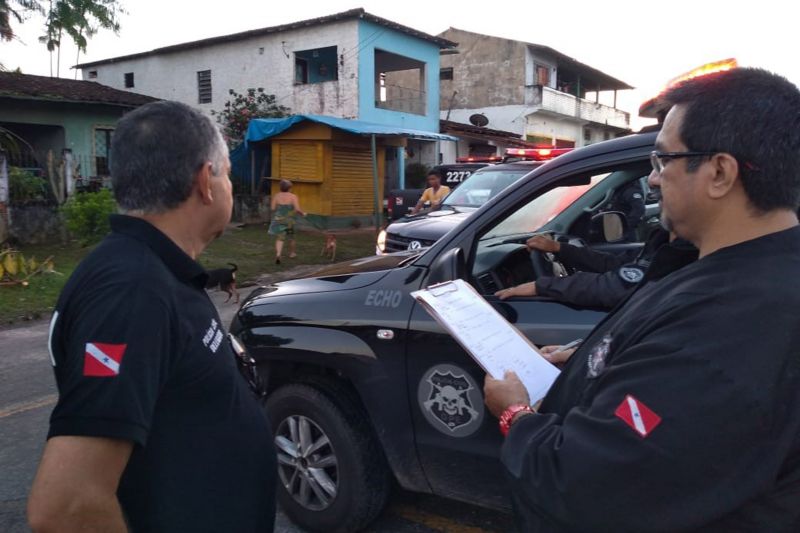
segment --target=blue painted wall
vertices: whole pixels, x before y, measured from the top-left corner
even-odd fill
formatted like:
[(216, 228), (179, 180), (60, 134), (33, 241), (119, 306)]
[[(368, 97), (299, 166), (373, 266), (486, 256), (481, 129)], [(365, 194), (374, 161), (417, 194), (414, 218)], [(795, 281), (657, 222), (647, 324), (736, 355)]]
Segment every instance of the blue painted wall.
[[(407, 35), (365, 20), (359, 20), (359, 41), (360, 45), (358, 74), (359, 78), (359, 119), (370, 122), (435, 132), (439, 132), (439, 48), (436, 44)], [(425, 116), (376, 108), (375, 69), (375, 49), (382, 50), (417, 60), (426, 63), (425, 74), (427, 104)]]

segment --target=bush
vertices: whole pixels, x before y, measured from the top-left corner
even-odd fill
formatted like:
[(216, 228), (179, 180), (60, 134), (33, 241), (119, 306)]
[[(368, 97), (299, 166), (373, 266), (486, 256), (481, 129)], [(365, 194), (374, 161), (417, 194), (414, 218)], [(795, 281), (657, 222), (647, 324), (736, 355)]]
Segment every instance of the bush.
[(406, 166), (405, 173), (405, 178), (406, 188), (425, 188), (427, 175), (430, 169), (428, 166), (420, 163), (411, 163)]
[(108, 216), (116, 211), (116, 204), (110, 190), (105, 189), (95, 192), (84, 192), (73, 195), (61, 208), (65, 218), (67, 228), (74, 237), (78, 238), (83, 246), (99, 241), (110, 232)]
[(223, 134), (231, 150), (243, 141), (251, 119), (260, 118), (280, 118), (290, 115), (290, 109), (279, 104), (275, 95), (265, 93), (263, 88), (249, 88), (243, 95), (230, 88), (229, 93), (231, 99), (226, 102), (222, 111), (211, 111), (212, 115), (216, 116), (217, 122), (221, 125)]
[(22, 205), (32, 203), (36, 203), (48, 200), (48, 184), (44, 179), (36, 176), (31, 172), (17, 167), (9, 167), (9, 195), (10, 203), (14, 205)]

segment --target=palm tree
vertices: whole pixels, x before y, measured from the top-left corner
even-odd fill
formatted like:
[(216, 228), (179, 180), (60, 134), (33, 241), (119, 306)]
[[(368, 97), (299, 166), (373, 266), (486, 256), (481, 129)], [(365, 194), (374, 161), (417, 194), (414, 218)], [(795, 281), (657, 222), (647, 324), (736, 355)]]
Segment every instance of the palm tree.
[[(40, 38), (40, 42), (44, 43), (51, 54), (51, 76), (52, 74), (52, 52), (57, 50), (56, 69), (56, 76), (60, 76), (60, 47), (63, 35), (65, 32), (76, 45), (78, 49), (77, 61), (81, 52), (86, 52), (88, 39), (95, 35), (100, 29), (109, 29), (118, 34), (120, 27), (117, 17), (125, 12), (118, 4), (117, 0), (50, 0), (50, 4), (45, 27), (46, 34)], [(74, 77), (77, 78), (77, 69)]]
[[(88, 39), (92, 37), (101, 29), (112, 30), (115, 34), (119, 34), (120, 26), (118, 16), (125, 13), (122, 7), (118, 5), (116, 0), (69, 0), (73, 7), (75, 25), (71, 27), (68, 33), (77, 47), (76, 64), (78, 64), (80, 53), (86, 51)], [(77, 79), (77, 69), (75, 69), (75, 79)], [(90, 21), (94, 21), (94, 26)]]
[(38, 0), (0, 0), (0, 40), (11, 41), (16, 37), (12, 25), (12, 20), (19, 24), (23, 22), (29, 13), (39, 13), (44, 12)]

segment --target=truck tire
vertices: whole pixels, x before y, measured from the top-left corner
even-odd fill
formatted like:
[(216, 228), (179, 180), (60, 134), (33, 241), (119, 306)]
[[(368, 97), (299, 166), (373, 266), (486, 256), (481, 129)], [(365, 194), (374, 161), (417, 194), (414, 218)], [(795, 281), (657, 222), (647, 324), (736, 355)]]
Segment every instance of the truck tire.
[(283, 510), (293, 522), (307, 530), (323, 532), (344, 532), (357, 531), (368, 525), (385, 507), (391, 485), (388, 467), (363, 410), (348, 394), (334, 395), (327, 392), (331, 388), (305, 384), (289, 384), (279, 388), (267, 398), (266, 409), (272, 425), (278, 459), (278, 500)]

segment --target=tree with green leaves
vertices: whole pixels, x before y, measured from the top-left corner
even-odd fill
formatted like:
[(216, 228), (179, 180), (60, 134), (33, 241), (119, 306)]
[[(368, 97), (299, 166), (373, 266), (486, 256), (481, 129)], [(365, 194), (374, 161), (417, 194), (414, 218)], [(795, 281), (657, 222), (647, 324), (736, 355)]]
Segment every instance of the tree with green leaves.
[(0, 0), (0, 40), (11, 41), (16, 37), (14, 26), (23, 23), (32, 15), (39, 14), (45, 17), (45, 33), (38, 40), (45, 45), (51, 56), (51, 77), (53, 73), (53, 53), (56, 52), (56, 61), (55, 76), (60, 75), (60, 47), (65, 34), (74, 42), (78, 49), (77, 63), (81, 52), (85, 53), (89, 39), (102, 29), (111, 30), (118, 34), (120, 29), (119, 16), (125, 13), (118, 0), (49, 0), (46, 6), (42, 0)]
[[(60, 53), (62, 38), (65, 32), (78, 48), (76, 62), (77, 64), (81, 52), (85, 53), (89, 38), (93, 37), (100, 29), (112, 30), (115, 34), (120, 31), (119, 16), (125, 13), (117, 0), (50, 0), (46, 13), (45, 34), (39, 39), (47, 48), (51, 55), (51, 76), (52, 74), (52, 54), (56, 50), (56, 76), (60, 76)], [(74, 76), (77, 78), (77, 69)]]
[(250, 120), (256, 118), (278, 118), (288, 116), (291, 112), (289, 108), (279, 104), (275, 96), (264, 92), (264, 88), (249, 88), (243, 95), (232, 89), (229, 90), (230, 99), (226, 102), (222, 111), (211, 111), (212, 115), (217, 116), (217, 121), (222, 127), (222, 132), (229, 147), (233, 148), (242, 142), (246, 133)]
[(16, 36), (13, 25), (14, 23), (19, 24), (23, 23), (31, 14), (40, 14), (44, 12), (39, 0), (0, 0), (0, 40), (5, 41), (12, 41)]

